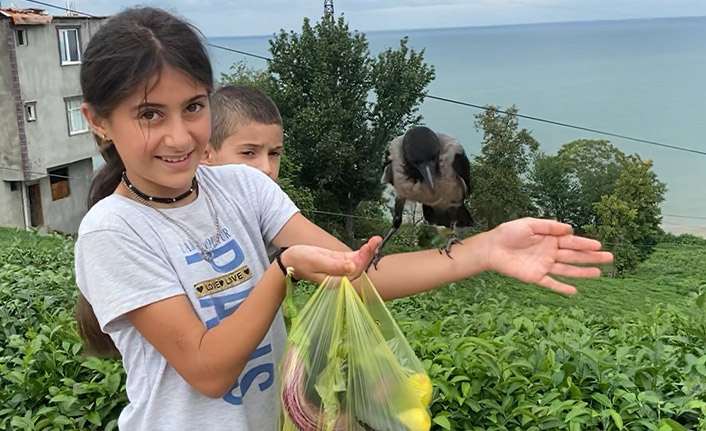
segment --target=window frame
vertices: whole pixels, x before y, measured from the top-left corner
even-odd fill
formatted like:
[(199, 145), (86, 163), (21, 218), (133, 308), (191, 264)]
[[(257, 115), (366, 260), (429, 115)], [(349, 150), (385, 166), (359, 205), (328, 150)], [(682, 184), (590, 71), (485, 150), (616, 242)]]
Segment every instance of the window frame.
[[(81, 65), (82, 61), (81, 30), (81, 26), (57, 26), (57, 39), (59, 54), (59, 58), (61, 66)], [(78, 59), (76, 60), (71, 59), (70, 45), (68, 45), (68, 37), (63, 37), (73, 31), (75, 30), (77, 54)], [(64, 53), (67, 60), (63, 60)]]
[[(17, 27), (19, 28), (15, 28), (15, 41), (17, 46), (27, 46), (28, 44), (28, 40), (27, 35), (28, 33), (26, 28)], [(20, 39), (21, 37), (22, 41), (20, 43)]]
[(52, 201), (56, 201), (67, 198), (71, 195), (69, 170), (69, 166), (55, 167), (47, 170), (47, 175), (48, 175)]
[[(77, 96), (70, 96), (64, 98), (64, 108), (66, 113), (67, 119), (67, 125), (69, 136), (74, 136), (90, 132), (90, 127), (80, 111), (80, 106), (82, 102), (82, 94)], [(85, 129), (77, 130), (72, 130), (73, 121), (72, 118), (72, 113), (74, 110), (77, 111), (80, 116), (82, 123), (85, 127)], [(78, 100), (78, 106), (75, 108), (70, 108), (69, 103), (75, 100)]]
[[(37, 111), (36, 109), (37, 101), (28, 101), (24, 102), (25, 113), (25, 117), (27, 122), (32, 122), (37, 121)], [(33, 115), (31, 115), (30, 108), (33, 112)]]

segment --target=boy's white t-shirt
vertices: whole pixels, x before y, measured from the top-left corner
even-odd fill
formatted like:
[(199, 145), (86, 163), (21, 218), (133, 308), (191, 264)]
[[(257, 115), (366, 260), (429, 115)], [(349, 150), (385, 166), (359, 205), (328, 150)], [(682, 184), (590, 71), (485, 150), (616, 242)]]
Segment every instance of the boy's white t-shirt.
[[(298, 209), (276, 183), (259, 171), (242, 164), (210, 168), (199, 167), (197, 174), (201, 190), (196, 200), (182, 207), (161, 210), (186, 226), (198, 240), (210, 244), (219, 239), (212, 263), (203, 260), (198, 249), (183, 231), (151, 208), (121, 196), (113, 194), (96, 204), (82, 221), (76, 246), (76, 279), (80, 290), (92, 305), (102, 329), (110, 335), (121, 353), (127, 374), (127, 392), (130, 403), (121, 413), (118, 424), (121, 430), (193, 430), (264, 431), (273, 430), (277, 423), (278, 395), (277, 374), (286, 335), (282, 316), (279, 312), (271, 327), (230, 391), (221, 399), (208, 398), (192, 388), (126, 318), (125, 314), (140, 307), (177, 295), (186, 295), (200, 319), (210, 328), (235, 311), (262, 276), (269, 264), (266, 247)], [(206, 192), (210, 195), (220, 221), (220, 233), (216, 231), (206, 200)], [(238, 343), (238, 332), (233, 332), (231, 343)]]

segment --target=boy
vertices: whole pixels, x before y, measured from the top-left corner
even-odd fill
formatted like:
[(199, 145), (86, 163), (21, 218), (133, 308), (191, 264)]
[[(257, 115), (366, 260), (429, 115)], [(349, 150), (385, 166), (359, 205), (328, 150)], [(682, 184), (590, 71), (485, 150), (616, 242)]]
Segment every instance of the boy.
[(212, 123), (212, 133), (210, 142), (202, 158), (202, 163), (207, 165), (246, 164), (260, 170), (277, 182), (283, 145), (283, 133), (281, 116), (274, 102), (260, 90), (238, 85), (228, 85), (220, 88), (213, 93), (210, 100)]

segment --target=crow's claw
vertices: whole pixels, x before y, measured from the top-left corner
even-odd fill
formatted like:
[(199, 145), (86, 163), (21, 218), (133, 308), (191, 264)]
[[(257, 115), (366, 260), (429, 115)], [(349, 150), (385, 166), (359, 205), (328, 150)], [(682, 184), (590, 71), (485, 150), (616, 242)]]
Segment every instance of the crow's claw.
[(372, 264), (372, 267), (373, 265), (376, 271), (378, 268), (377, 266), (379, 262), (384, 256), (381, 252), (376, 252), (373, 256), (365, 271), (367, 272)]
[(447, 241), (445, 247), (438, 249), (441, 255), (442, 251), (446, 253), (447, 257), (452, 258), (450, 254), (452, 246), (456, 244), (462, 244), (460, 243), (462, 242), (457, 239), (455, 234), (451, 234), (447, 239)]

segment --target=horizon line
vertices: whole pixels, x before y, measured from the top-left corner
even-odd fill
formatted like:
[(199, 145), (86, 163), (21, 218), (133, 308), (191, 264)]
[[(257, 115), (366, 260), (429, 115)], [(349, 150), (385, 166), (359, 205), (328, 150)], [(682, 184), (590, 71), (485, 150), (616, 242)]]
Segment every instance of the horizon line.
[[(461, 29), (477, 29), (505, 27), (537, 26), (571, 24), (612, 23), (635, 21), (674, 20), (697, 19), (705, 19), (706, 15), (700, 16), (674, 16), (654, 17), (632, 18), (617, 18), (595, 19), (580, 20), (558, 21), (547, 21), (505, 24), (477, 25), (440, 27), (401, 28), (397, 29), (385, 29), (363, 30), (355, 29), (351, 32), (366, 33), (383, 33), (414, 32)], [(281, 29), (275, 32), (264, 34), (230, 35), (206, 36), (207, 39), (215, 38), (254, 38), (271, 37), (279, 32)], [(292, 30), (284, 30), (288, 32)]]

